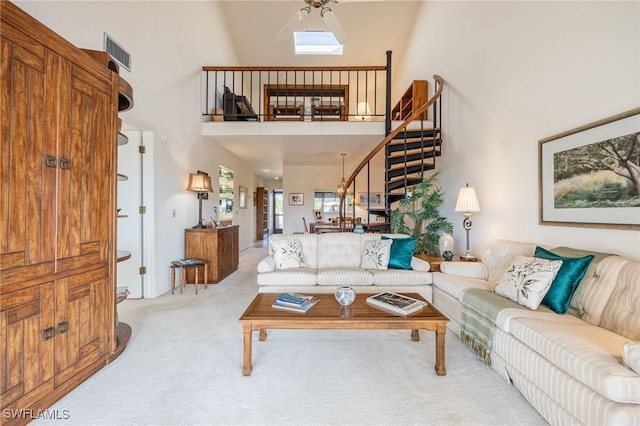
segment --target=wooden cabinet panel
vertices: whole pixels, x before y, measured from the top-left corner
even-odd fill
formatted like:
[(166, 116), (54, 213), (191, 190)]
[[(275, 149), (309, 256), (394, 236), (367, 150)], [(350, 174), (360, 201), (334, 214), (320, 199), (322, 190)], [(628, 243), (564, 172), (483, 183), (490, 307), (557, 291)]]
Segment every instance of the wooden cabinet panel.
[[(115, 280), (115, 182), (117, 94), (118, 76), (22, 11), (11, 2), (3, 1), (0, 5), (1, 32), (0, 37), (0, 141), (2, 154), (0, 158), (0, 407), (39, 410), (47, 407), (106, 363), (115, 340)], [(0, 423), (25, 423), (27, 419), (13, 419), (2, 416)]]
[(53, 387), (54, 365), (54, 340), (53, 335), (45, 340), (43, 331), (53, 326), (54, 322), (53, 296), (54, 292), (54, 282), (50, 282), (6, 294), (0, 294), (0, 349), (2, 353), (0, 357), (0, 407), (10, 407), (26, 395), (33, 392), (37, 393), (50, 391)]
[[(190, 229), (185, 229), (185, 258), (197, 258), (209, 261), (208, 270), (208, 283), (217, 283), (233, 272), (238, 269), (239, 256), (238, 225), (218, 228)], [(195, 271), (191, 269), (187, 269), (187, 282), (192, 283), (195, 281)]]

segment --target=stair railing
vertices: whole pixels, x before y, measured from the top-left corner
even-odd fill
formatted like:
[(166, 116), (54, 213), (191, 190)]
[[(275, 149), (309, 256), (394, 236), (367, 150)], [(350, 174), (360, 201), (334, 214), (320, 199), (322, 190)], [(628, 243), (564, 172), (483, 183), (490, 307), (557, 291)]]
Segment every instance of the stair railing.
[[(363, 159), (346, 180), (345, 188), (355, 187), (355, 180), (365, 166), (368, 166), (373, 157), (384, 148), (399, 134), (406, 131), (408, 126), (415, 120), (422, 119), (423, 114), (440, 99), (444, 85), (444, 80), (438, 75), (433, 76), (436, 83), (436, 91), (432, 97), (424, 104), (418, 108), (413, 110), (412, 115), (406, 119), (396, 128), (390, 131), (384, 139)], [(343, 223), (344, 208), (344, 204), (348, 191), (344, 191), (341, 195), (339, 205), (340, 223)], [(385, 181), (385, 208), (389, 209), (388, 197), (387, 184)], [(436, 128), (437, 120), (441, 118), (434, 113), (434, 126)], [(356, 188), (353, 188), (354, 193)]]

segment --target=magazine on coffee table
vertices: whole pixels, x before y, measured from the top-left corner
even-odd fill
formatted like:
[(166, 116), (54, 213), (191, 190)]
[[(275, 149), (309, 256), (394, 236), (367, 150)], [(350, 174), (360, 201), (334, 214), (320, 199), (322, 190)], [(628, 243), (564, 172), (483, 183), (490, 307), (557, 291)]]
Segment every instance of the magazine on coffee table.
[(370, 304), (374, 306), (389, 310), (402, 315), (407, 315), (418, 311), (427, 306), (427, 302), (423, 301), (399, 294), (388, 292), (384, 292), (369, 297), (365, 300)]

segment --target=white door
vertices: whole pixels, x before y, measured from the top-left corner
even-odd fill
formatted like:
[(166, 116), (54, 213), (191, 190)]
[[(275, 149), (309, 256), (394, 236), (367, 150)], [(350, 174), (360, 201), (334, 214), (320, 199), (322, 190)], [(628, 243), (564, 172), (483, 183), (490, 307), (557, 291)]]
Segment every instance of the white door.
[(118, 182), (118, 202), (119, 216), (117, 224), (117, 246), (119, 250), (127, 251), (131, 253), (130, 259), (117, 263), (117, 287), (127, 286), (131, 294), (128, 298), (143, 298), (143, 276), (140, 269), (143, 265), (143, 243), (142, 232), (145, 215), (140, 213), (140, 207), (144, 206), (142, 193), (143, 156), (140, 152), (140, 148), (143, 144), (142, 131), (123, 131), (123, 134), (128, 137), (128, 143), (118, 147), (118, 173), (127, 176), (128, 180)]

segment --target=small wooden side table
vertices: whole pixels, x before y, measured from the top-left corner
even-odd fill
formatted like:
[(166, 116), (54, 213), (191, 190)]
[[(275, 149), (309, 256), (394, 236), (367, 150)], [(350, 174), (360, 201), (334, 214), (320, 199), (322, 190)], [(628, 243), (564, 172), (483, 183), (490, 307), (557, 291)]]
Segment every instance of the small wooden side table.
[(179, 277), (179, 285), (180, 293), (183, 293), (185, 287), (188, 283), (186, 279), (186, 268), (195, 268), (195, 294), (198, 294), (199, 278), (199, 273), (200, 267), (204, 266), (203, 284), (205, 289), (207, 289), (208, 283), (208, 262), (204, 260), (198, 259), (199, 260), (192, 259), (192, 261), (188, 263), (184, 263), (183, 261), (173, 261), (170, 266), (171, 270), (171, 294), (174, 294), (175, 290), (176, 269), (178, 269)]
[(421, 259), (426, 261), (430, 263), (431, 269), (430, 267), (430, 272), (440, 272), (440, 264), (445, 260), (441, 257), (437, 256), (431, 256), (423, 254), (414, 254), (414, 256)]

